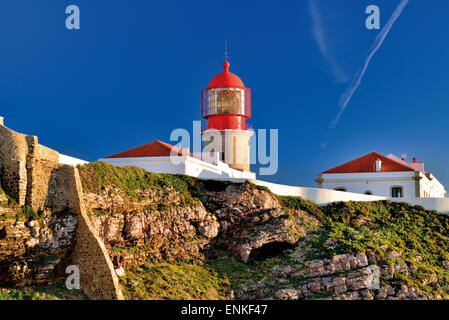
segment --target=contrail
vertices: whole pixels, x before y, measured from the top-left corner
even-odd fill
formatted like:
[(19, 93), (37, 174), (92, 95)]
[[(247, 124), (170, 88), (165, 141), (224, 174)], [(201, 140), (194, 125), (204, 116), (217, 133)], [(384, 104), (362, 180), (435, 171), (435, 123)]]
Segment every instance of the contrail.
[[(340, 98), (339, 103), (339, 111), (337, 115), (334, 120), (330, 123), (329, 128), (331, 130), (335, 128), (342, 114), (346, 108), (353, 95), (360, 85), (364, 75), (372, 58), (377, 51), (381, 46), (392, 27), (401, 14), (406, 5), (408, 4), (409, 0), (401, 0), (400, 4), (399, 4), (386, 24), (379, 34), (378, 34), (369, 51), (370, 52), (366, 59), (364, 64), (362, 68), (357, 72), (355, 77), (351, 82), (349, 86)], [(323, 148), (328, 144), (326, 140), (322, 145)]]
[(338, 83), (343, 83), (347, 81), (348, 77), (344, 73), (340, 67), (335, 57), (330, 53), (325, 36), (324, 27), (320, 13), (318, 8), (316, 5), (316, 0), (309, 0), (309, 8), (310, 14), (312, 18), (312, 29), (315, 40), (316, 41), (321, 54), (330, 66), (332, 73)]

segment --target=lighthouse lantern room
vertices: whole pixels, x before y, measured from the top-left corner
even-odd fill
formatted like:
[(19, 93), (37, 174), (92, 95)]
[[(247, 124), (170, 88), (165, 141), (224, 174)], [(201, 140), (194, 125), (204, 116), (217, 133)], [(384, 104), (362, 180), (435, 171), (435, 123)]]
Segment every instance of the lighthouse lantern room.
[(202, 90), (202, 117), (207, 120), (207, 128), (204, 128), (202, 132), (205, 148), (211, 151), (219, 152), (222, 156), (222, 160), (232, 168), (246, 171), (250, 171), (249, 142), (253, 133), (250, 125), (246, 124), (246, 120), (251, 117), (251, 93), (250, 89), (245, 87), (243, 83), (239, 77), (229, 71), (230, 64), (227, 60), (223, 64), (223, 72), (215, 76), (210, 82), (208, 87)]

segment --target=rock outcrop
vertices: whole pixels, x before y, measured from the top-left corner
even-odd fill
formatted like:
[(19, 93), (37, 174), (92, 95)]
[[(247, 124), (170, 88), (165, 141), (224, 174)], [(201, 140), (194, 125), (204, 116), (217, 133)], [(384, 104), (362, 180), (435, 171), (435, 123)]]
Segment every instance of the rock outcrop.
[[(144, 254), (146, 258), (180, 259), (193, 258), (199, 258), (201, 250), (218, 234), (219, 224), (216, 217), (207, 212), (199, 201), (188, 206), (182, 204), (183, 196), (171, 188), (167, 187), (163, 190), (154, 190), (138, 191), (136, 195), (131, 197), (118, 188), (106, 188), (101, 195), (90, 193), (86, 194), (85, 201), (94, 228), (98, 234), (109, 248), (136, 247), (147, 246)], [(117, 269), (125, 263), (138, 258), (133, 255), (117, 258), (118, 252), (110, 249), (110, 253), (114, 258)]]
[(58, 215), (53, 215), (47, 212), (41, 219), (27, 221), (21, 217), (21, 209), (0, 208), (0, 250), (0, 283), (7, 285), (21, 285), (51, 281), (63, 278), (65, 273), (65, 267), (71, 260), (71, 253), (75, 245), (76, 235), (77, 220), (75, 215), (70, 213)]
[(216, 216), (220, 224), (220, 232), (213, 245), (232, 250), (237, 258), (244, 262), (248, 262), (250, 258), (259, 259), (276, 254), (297, 243), (300, 238), (305, 236), (305, 231), (302, 226), (306, 221), (313, 225), (319, 225), (319, 221), (313, 217), (299, 210), (284, 210), (275, 195), (265, 189), (257, 187), (248, 183), (224, 185), (222, 189), (215, 189), (217, 182), (198, 182), (195, 193), (201, 200), (207, 210)]

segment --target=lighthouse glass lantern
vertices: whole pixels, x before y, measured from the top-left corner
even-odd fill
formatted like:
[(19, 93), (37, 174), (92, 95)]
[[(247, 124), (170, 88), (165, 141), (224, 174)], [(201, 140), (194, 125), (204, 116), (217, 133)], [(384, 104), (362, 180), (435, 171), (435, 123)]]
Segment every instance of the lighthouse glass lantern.
[(224, 159), (232, 168), (249, 171), (249, 139), (252, 135), (251, 126), (245, 123), (251, 116), (251, 93), (250, 89), (245, 87), (243, 83), (239, 77), (229, 71), (229, 62), (225, 61), (223, 64), (223, 72), (215, 76), (210, 82), (208, 87), (202, 90), (202, 117), (207, 120), (207, 127), (203, 131), (203, 137), (207, 137), (211, 135), (210, 130), (219, 130), (222, 134)]
[(237, 129), (244, 130), (248, 128), (245, 124), (245, 120), (251, 117), (250, 98), (250, 88), (207, 88), (203, 90), (203, 108), (202, 117), (208, 120), (208, 129)]

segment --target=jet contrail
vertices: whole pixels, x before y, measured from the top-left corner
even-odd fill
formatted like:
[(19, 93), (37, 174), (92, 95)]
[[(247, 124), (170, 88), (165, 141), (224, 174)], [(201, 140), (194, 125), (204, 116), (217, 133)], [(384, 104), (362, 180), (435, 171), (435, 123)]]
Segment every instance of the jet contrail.
[[(337, 115), (334, 120), (330, 123), (329, 128), (331, 130), (335, 128), (342, 114), (346, 108), (349, 102), (353, 95), (360, 85), (364, 75), (372, 58), (377, 51), (381, 46), (396, 20), (398, 19), (406, 5), (408, 4), (409, 0), (401, 0), (400, 4), (399, 4), (386, 24), (379, 34), (378, 34), (369, 51), (370, 52), (366, 59), (364, 64), (362, 68), (357, 72), (355, 77), (351, 82), (349, 86), (340, 98), (339, 103), (339, 111)], [(322, 148), (327, 145), (327, 141), (322, 144)]]
[(316, 4), (316, 0), (309, 0), (309, 9), (312, 20), (312, 29), (315, 40), (318, 46), (320, 52), (323, 57), (329, 65), (332, 73), (338, 83), (343, 83), (347, 81), (348, 77), (344, 73), (340, 67), (335, 57), (331, 53), (328, 47), (325, 35), (324, 29), (324, 25), (318, 8)]

